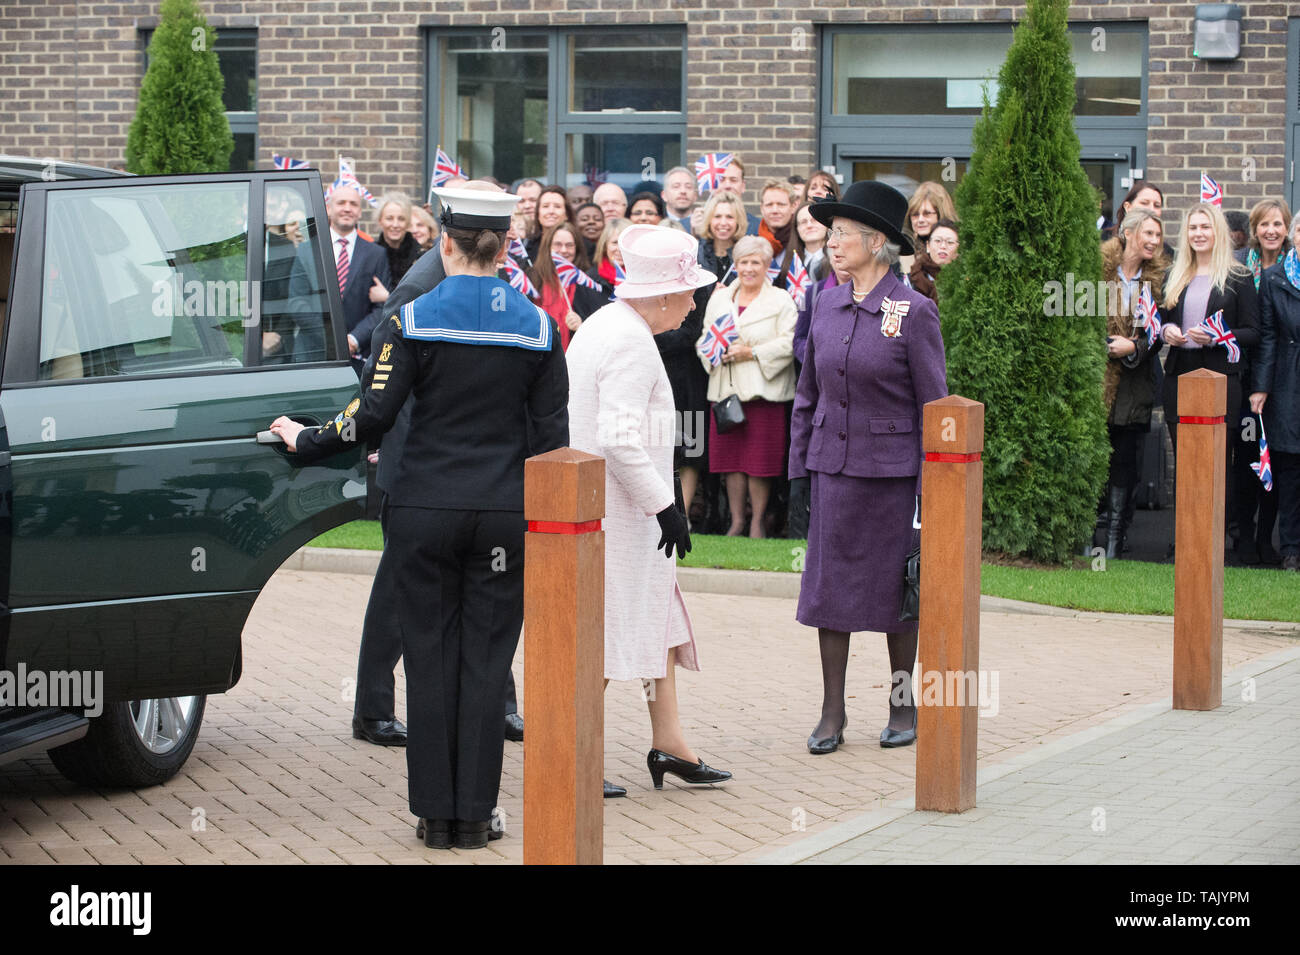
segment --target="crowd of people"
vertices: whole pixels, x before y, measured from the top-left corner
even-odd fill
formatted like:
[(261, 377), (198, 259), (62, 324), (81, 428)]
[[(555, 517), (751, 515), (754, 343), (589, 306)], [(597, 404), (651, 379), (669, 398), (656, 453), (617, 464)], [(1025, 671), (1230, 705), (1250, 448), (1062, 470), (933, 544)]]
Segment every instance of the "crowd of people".
[[(502, 738), (523, 738), (510, 669), (522, 619), (522, 468), (525, 457), (568, 444), (606, 458), (605, 676), (653, 683), (648, 771), (657, 789), (667, 773), (691, 785), (723, 783), (731, 774), (706, 765), (686, 739), (678, 712), (675, 669), (699, 669), (693, 630), (676, 581), (674, 557), (689, 552), (691, 528), (758, 537), (779, 533), (808, 538), (797, 620), (818, 630), (824, 693), (821, 716), (807, 742), (810, 754), (832, 753), (844, 740), (847, 660), (852, 632), (885, 633), (892, 676), (882, 747), (909, 746), (917, 736), (910, 681), (917, 650), (917, 621), (906, 612), (904, 566), (919, 537), (922, 407), (947, 393), (936, 277), (959, 254), (960, 214), (942, 183), (921, 183), (908, 198), (881, 181), (855, 182), (845, 192), (827, 172), (763, 181), (751, 214), (742, 159), (733, 155), (703, 200), (690, 169), (670, 169), (661, 188), (628, 192), (609, 182), (566, 189), (537, 182), (452, 181), (439, 190), (439, 215), (396, 194), (378, 201), (373, 256), (356, 233), (359, 189), (335, 188), (326, 203), (352, 352), (364, 364), (361, 398), (319, 430), (280, 417), (271, 426), (304, 461), (378, 440), (386, 547), (366, 617), (353, 733), (369, 742), (408, 746), (412, 810), (426, 845), (474, 848), (498, 835), (487, 820), (499, 786)], [(1165, 243), (1160, 189), (1140, 181), (1126, 198), (1103, 250), (1104, 277), (1121, 289), (1107, 317), (1105, 394), (1113, 454), (1099, 520), (1110, 556), (1121, 554), (1137, 476), (1137, 449), (1159, 398), (1177, 443), (1177, 374), (1208, 367), (1228, 376), (1229, 505), (1240, 555), (1300, 570), (1300, 257), (1300, 223), (1281, 200), (1264, 200), (1251, 211), (1240, 250), (1220, 206), (1203, 201), (1183, 213), (1176, 250)], [(393, 715), (391, 670), (406, 659), (411, 731)], [(679, 433), (656, 444), (650, 418), (668, 414)], [(686, 422), (707, 420), (702, 446), (683, 440)], [(512, 288), (508, 309), (484, 310), (490, 293)], [(1271, 551), (1272, 527), (1281, 513), (1281, 553)], [(609, 415), (634, 426), (610, 430)], [(605, 797), (626, 794), (607, 780)]]

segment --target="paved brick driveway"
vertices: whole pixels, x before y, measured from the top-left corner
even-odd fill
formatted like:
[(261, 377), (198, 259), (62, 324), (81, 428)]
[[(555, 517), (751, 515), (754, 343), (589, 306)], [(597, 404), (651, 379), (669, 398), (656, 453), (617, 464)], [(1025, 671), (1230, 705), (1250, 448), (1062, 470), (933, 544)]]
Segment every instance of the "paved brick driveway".
[[(65, 783), (45, 757), (0, 767), (0, 861), (99, 863), (464, 863), (521, 861), (522, 745), (507, 743), (501, 801), (508, 837), (480, 851), (429, 851), (417, 842), (407, 809), (404, 753), (352, 740), (348, 694), (370, 578), (360, 575), (281, 570), (258, 601), (245, 634), (244, 677), (231, 693), (210, 699), (203, 732), (182, 774), (165, 786), (134, 792), (93, 792)], [(612, 684), (606, 696), (606, 776), (629, 787), (629, 798), (605, 803), (606, 862), (745, 862), (910, 792), (914, 750), (881, 750), (875, 741), (886, 714), (888, 665), (883, 637), (857, 636), (850, 666), (850, 722), (845, 746), (835, 755), (811, 757), (803, 744), (819, 713), (820, 683), (815, 634), (795, 624), (793, 600), (689, 593), (704, 670), (679, 679), (686, 730), (704, 760), (735, 773), (733, 782), (717, 789), (651, 788), (644, 762), (650, 725), (638, 684)], [(1151, 702), (1170, 692), (1172, 623), (1112, 618), (1078, 619), (986, 611), (982, 618), (981, 667), (999, 672), (999, 713), (981, 719), (980, 765), (995, 763)], [(1229, 630), (1225, 635), (1225, 670), (1296, 641), (1276, 633)]]

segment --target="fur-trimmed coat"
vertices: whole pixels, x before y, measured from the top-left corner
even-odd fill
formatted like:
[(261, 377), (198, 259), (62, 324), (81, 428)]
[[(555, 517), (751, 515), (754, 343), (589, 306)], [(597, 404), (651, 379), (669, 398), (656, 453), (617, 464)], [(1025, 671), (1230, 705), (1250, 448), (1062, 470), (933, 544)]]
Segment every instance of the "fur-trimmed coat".
[[(1150, 348), (1145, 330), (1135, 326), (1133, 314), (1136, 298), (1135, 292), (1126, 310), (1121, 294), (1106, 295), (1110, 307), (1107, 321), (1106, 336), (1131, 339), (1136, 344), (1136, 352), (1122, 358), (1108, 357), (1104, 381), (1104, 396), (1108, 412), (1108, 424), (1115, 426), (1139, 425), (1149, 426), (1155, 395), (1155, 361), (1162, 344), (1158, 339)], [(1112, 238), (1102, 244), (1102, 279), (1117, 291), (1120, 283), (1119, 268), (1123, 255), (1124, 247), (1121, 238)], [(1140, 271), (1140, 282), (1149, 283), (1153, 299), (1160, 302), (1169, 263), (1162, 250)]]

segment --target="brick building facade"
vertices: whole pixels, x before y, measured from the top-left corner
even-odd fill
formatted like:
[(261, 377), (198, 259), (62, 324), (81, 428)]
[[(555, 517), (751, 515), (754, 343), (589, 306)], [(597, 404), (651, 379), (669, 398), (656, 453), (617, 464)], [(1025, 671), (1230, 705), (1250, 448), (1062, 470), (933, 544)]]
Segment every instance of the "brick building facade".
[[(706, 150), (737, 151), (746, 158), (750, 188), (767, 177), (832, 165), (849, 179), (862, 174), (933, 178), (944, 158), (965, 159), (973, 117), (971, 75), (995, 73), (1023, 5), (947, 0), (925, 3), (849, 0), (786, 4), (763, 0), (324, 0), (203, 0), (208, 21), (238, 48), (236, 70), (253, 73), (231, 123), (244, 142), (236, 158), (267, 167), (272, 152), (303, 158), (329, 173), (339, 153), (354, 158), (361, 179), (377, 194), (391, 187), (422, 194), (437, 144), (488, 158), (467, 162), (471, 174), (574, 180), (593, 168), (608, 173), (614, 155), (641, 136), (657, 143), (659, 163), (690, 162)], [(1202, 169), (1224, 184), (1226, 208), (1246, 209), (1265, 194), (1297, 200), (1291, 166), (1297, 135), (1297, 31), (1300, 3), (1245, 2), (1241, 56), (1229, 62), (1202, 62), (1192, 56), (1194, 3), (1078, 2), (1071, 7), (1077, 64), (1093, 52), (1112, 57), (1081, 69), (1081, 102), (1090, 102), (1078, 122), (1093, 180), (1113, 197), (1134, 169), (1167, 188), (1166, 205), (1176, 210), (1194, 198)], [(156, 24), (157, 3), (64, 3), (0, 5), (0, 152), (120, 165), (145, 63), (147, 31)], [(532, 90), (491, 89), (495, 132), (467, 134), (487, 100), (464, 78), (494, 44), (536, 75)], [(911, 80), (921, 75), (935, 113), (919, 118), (898, 113), (888, 100), (909, 102)], [(646, 82), (633, 98), (644, 104), (666, 96), (670, 109), (620, 106), (619, 89)], [(452, 67), (460, 70), (455, 92), (442, 89)], [(509, 68), (475, 82), (508, 80)], [(530, 123), (535, 136), (510, 133)]]

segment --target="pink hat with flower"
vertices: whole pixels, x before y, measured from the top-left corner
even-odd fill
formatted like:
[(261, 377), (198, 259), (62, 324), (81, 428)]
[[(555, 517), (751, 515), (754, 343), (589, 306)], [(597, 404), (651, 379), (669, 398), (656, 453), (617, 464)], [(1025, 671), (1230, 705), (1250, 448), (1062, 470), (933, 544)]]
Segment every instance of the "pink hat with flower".
[(697, 265), (697, 240), (687, 233), (665, 227), (640, 224), (627, 227), (618, 238), (626, 278), (615, 289), (615, 296), (620, 299), (645, 298), (691, 290), (715, 283), (717, 276)]

